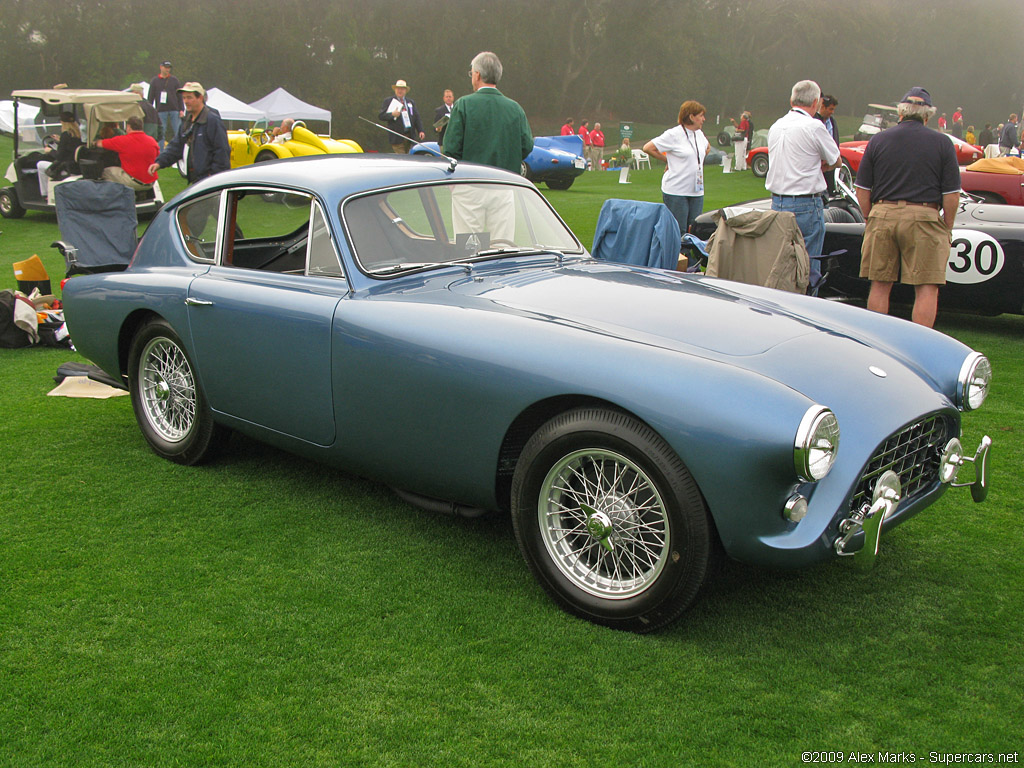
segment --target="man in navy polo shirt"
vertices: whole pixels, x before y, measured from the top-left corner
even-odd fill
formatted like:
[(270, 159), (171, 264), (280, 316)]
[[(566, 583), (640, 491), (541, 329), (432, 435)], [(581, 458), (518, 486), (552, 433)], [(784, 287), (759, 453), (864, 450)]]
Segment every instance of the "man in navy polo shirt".
[(914, 86), (897, 107), (899, 124), (874, 136), (867, 146), (856, 178), (856, 194), (867, 223), (863, 240), (860, 276), (871, 281), (867, 308), (882, 313), (888, 312), (891, 287), (897, 279), (916, 288), (912, 317), (914, 322), (932, 327), (937, 311), (939, 288), (944, 283), (951, 242), (951, 232), (959, 204), (960, 176), (955, 151), (947, 137), (926, 127), (935, 111), (928, 90)]

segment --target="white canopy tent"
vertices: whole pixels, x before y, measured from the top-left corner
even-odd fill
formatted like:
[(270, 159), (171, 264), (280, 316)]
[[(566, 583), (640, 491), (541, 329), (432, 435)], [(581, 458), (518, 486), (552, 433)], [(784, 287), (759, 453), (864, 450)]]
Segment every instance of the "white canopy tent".
[(206, 101), (207, 105), (217, 110), (223, 120), (232, 120), (254, 122), (267, 117), (266, 113), (247, 104), (216, 87), (207, 90)]
[[(7, 135), (12, 135), (14, 128), (14, 104), (12, 100), (4, 100), (0, 102), (0, 133)], [(34, 118), (38, 111), (38, 108), (29, 104), (24, 104), (19, 106), (19, 113), (22, 121), (30, 121), (34, 122)]]
[(258, 110), (266, 116), (268, 120), (276, 122), (288, 118), (306, 120), (322, 120), (328, 122), (328, 133), (330, 132), (331, 112), (302, 101), (285, 90), (279, 87), (264, 97), (249, 104), (249, 106)]

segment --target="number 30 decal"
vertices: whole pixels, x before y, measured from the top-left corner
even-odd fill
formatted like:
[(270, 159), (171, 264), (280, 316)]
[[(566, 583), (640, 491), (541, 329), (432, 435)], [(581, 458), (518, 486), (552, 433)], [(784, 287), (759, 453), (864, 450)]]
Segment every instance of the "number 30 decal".
[(953, 229), (952, 240), (946, 271), (946, 283), (973, 284), (987, 281), (999, 273), (1005, 262), (1004, 252), (997, 240), (981, 232), (963, 229)]

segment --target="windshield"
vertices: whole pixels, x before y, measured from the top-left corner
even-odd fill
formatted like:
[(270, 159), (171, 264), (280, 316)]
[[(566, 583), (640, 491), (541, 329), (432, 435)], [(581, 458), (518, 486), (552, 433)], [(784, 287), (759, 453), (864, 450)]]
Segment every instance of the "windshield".
[(534, 187), (485, 183), (457, 184), (452, 183), (398, 189), (368, 195), (346, 201), (341, 212), (360, 267), (370, 275), (386, 276), (409, 271), (523, 253), (552, 252), (581, 254), (583, 248)]
[(84, 136), (84, 120), (80, 105), (69, 104), (53, 105), (44, 103), (37, 99), (18, 99), (17, 104), (17, 131), (19, 156), (44, 149), (44, 139), (48, 136), (59, 138), (62, 131), (60, 117), (62, 111), (74, 111)]

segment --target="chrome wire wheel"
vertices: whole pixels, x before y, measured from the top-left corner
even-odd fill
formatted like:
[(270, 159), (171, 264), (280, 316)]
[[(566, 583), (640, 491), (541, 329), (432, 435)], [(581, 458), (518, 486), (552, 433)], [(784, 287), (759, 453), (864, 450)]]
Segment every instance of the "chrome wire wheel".
[(559, 571), (578, 588), (596, 597), (607, 599), (624, 599), (638, 595), (654, 584), (666, 565), (671, 547), (671, 530), (665, 504), (654, 481), (635, 463), (619, 453), (598, 449), (583, 449), (568, 454), (553, 465), (541, 485), (537, 508), (539, 529), (546, 549)]
[(148, 423), (158, 436), (169, 443), (177, 443), (186, 438), (196, 424), (197, 398), (194, 376), (188, 360), (180, 347), (167, 338), (158, 336), (147, 343), (139, 358), (139, 375), (142, 410)]

